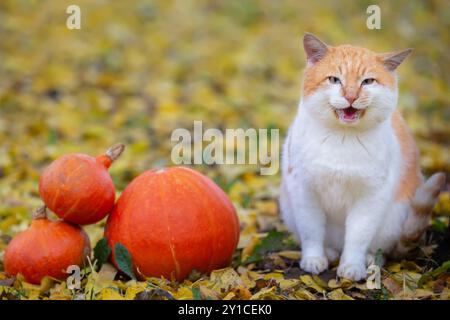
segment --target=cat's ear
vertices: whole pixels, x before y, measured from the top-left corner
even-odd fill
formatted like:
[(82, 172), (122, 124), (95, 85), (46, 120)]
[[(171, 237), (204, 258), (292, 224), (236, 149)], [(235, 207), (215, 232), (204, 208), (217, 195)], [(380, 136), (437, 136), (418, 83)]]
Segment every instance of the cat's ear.
[(381, 54), (381, 58), (385, 67), (390, 71), (394, 71), (405, 59), (409, 56), (413, 49), (410, 48), (405, 50)]
[(303, 44), (304, 48), (307, 58), (308, 64), (314, 64), (325, 56), (328, 50), (328, 46), (318, 38), (314, 35), (306, 32), (303, 38)]

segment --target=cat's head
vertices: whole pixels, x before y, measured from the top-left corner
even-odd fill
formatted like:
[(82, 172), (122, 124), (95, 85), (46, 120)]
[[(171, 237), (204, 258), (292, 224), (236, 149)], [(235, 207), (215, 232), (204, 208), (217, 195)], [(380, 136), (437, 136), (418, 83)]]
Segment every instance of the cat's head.
[(335, 46), (330, 46), (324, 43), (312, 34), (304, 34), (303, 43), (307, 58), (307, 65), (304, 76), (303, 91), (303, 104), (305, 111), (328, 127), (343, 128), (352, 128), (364, 129), (373, 127), (389, 118), (396, 107), (397, 101), (397, 79), (395, 71), (402, 61), (411, 53), (412, 49), (389, 53), (376, 53), (364, 48), (347, 45)]

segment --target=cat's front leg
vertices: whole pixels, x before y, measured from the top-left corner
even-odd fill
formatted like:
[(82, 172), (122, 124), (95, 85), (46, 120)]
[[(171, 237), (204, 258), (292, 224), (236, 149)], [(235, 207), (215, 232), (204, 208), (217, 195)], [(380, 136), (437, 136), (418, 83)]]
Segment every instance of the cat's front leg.
[(315, 199), (308, 190), (303, 187), (290, 185), (288, 183), (288, 190), (291, 194), (290, 198), (292, 203), (293, 212), (293, 216), (298, 233), (300, 237), (302, 252), (302, 257), (300, 263), (300, 267), (306, 271), (315, 274), (319, 274), (328, 268), (328, 260), (325, 254), (324, 244), (325, 234), (326, 216), (319, 206)]
[(366, 278), (366, 256), (370, 245), (378, 229), (384, 218), (386, 211), (388, 198), (380, 194), (370, 199), (361, 199), (351, 210), (348, 215), (346, 221), (345, 241), (343, 250), (337, 272), (338, 276), (357, 281)]

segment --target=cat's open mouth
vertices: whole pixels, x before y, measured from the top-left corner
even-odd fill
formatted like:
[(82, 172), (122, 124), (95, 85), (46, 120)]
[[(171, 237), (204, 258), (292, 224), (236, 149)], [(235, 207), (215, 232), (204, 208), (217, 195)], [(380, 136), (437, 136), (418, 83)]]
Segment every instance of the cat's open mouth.
[(351, 106), (343, 109), (334, 109), (335, 113), (339, 120), (345, 123), (352, 123), (358, 121), (364, 114), (365, 110), (363, 109), (356, 109)]

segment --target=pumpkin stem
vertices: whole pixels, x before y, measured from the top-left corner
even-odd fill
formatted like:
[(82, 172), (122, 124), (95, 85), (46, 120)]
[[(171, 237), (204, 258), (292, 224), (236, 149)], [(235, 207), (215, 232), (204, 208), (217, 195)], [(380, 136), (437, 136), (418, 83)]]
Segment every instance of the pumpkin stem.
[(34, 212), (33, 211), (32, 218), (34, 220), (39, 219), (43, 219), (47, 218), (46, 206), (45, 205), (40, 207)]
[(113, 147), (112, 147), (106, 151), (106, 156), (108, 156), (112, 162), (114, 161), (121, 155), (125, 148), (125, 145), (123, 144), (119, 144)]
[(114, 161), (121, 155), (125, 148), (125, 144), (119, 144), (117, 145), (112, 147), (107, 150), (105, 154), (101, 155), (96, 158), (97, 162), (100, 163), (106, 167), (104, 168), (109, 168)]

